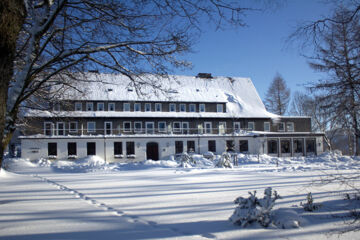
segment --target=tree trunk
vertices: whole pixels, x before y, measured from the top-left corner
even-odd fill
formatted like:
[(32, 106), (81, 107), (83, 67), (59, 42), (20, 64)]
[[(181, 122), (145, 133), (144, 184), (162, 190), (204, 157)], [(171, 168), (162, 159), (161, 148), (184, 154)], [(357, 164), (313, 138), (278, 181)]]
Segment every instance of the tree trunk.
[(8, 91), (9, 85), (13, 75), (15, 55), (16, 51), (16, 42), (20, 31), (25, 19), (26, 13), (25, 5), (23, 0), (1, 0), (0, 3), (0, 137), (1, 141), (0, 148), (0, 168), (2, 165), (3, 157), (5, 149), (9, 141), (6, 139), (5, 125), (6, 127), (6, 119)]

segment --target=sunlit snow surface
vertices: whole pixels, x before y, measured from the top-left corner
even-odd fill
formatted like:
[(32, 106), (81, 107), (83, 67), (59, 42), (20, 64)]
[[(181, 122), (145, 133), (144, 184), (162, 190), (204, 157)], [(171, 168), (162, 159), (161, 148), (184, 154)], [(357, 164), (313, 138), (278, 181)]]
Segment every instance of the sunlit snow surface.
[[(359, 210), (359, 202), (344, 200), (344, 194), (349, 191), (349, 185), (359, 183), (350, 181), (345, 185), (337, 182), (325, 185), (319, 183), (327, 178), (329, 174), (341, 174), (347, 177), (359, 172), (360, 166), (358, 158), (326, 153), (317, 157), (277, 158), (264, 155), (257, 156), (239, 155), (239, 165), (232, 169), (214, 168), (218, 157), (213, 161), (207, 160), (198, 155), (193, 155), (197, 163), (186, 169), (179, 167), (179, 163), (173, 160), (149, 161), (138, 163), (108, 164), (98, 157), (85, 158), (74, 161), (50, 161), (43, 159), (32, 162), (22, 159), (7, 159), (3, 165), (8, 169), (0, 171), (0, 239), (231, 239), (360, 239), (358, 232), (338, 233), (358, 225), (348, 225), (351, 219), (347, 217), (349, 210), (355, 209)], [(255, 224), (243, 229), (233, 225), (228, 219), (231, 215), (235, 207), (233, 200), (239, 196), (248, 197), (248, 191), (257, 190), (257, 195), (262, 198), (265, 187), (273, 187), (282, 197), (275, 206), (274, 213), (277, 224), (265, 229)], [(315, 203), (322, 203), (321, 209), (314, 212), (305, 212), (299, 202), (304, 202), (308, 192), (312, 192)], [(300, 228), (293, 228), (293, 222), (299, 222)]]

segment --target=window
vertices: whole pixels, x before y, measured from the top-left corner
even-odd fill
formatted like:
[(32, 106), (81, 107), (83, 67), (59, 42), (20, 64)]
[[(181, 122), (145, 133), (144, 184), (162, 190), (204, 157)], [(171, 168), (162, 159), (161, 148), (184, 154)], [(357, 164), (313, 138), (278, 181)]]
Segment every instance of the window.
[(141, 103), (135, 103), (134, 106), (134, 111), (136, 112), (140, 112), (141, 110)]
[(227, 140), (226, 143), (226, 151), (234, 151), (235, 149), (235, 144), (233, 140)]
[(303, 139), (294, 139), (293, 142), (294, 153), (303, 153)]
[(217, 104), (217, 112), (223, 112), (223, 104)]
[(151, 110), (151, 103), (145, 103), (145, 112), (150, 112)]
[(154, 122), (146, 122), (145, 125), (146, 129), (146, 133), (149, 134), (154, 134)]
[(281, 153), (291, 153), (290, 139), (283, 139), (280, 141), (281, 145)]
[(169, 105), (169, 111), (172, 112), (176, 112), (176, 104), (172, 103)]
[(183, 153), (183, 141), (175, 141), (175, 154), (178, 154)]
[(112, 133), (112, 122), (104, 122), (104, 129), (105, 135), (111, 135)]
[(44, 122), (44, 135), (49, 136), (50, 136), (54, 134), (54, 124), (50, 122)]
[(114, 142), (114, 155), (121, 155), (123, 154), (122, 149), (122, 142)]
[(69, 125), (69, 132), (77, 132), (78, 130), (78, 123), (76, 122), (70, 122)]
[(208, 151), (212, 152), (216, 152), (216, 141), (214, 140), (209, 140), (208, 143)]
[(189, 112), (196, 112), (196, 105), (194, 104), (190, 104), (189, 107)]
[(188, 134), (189, 132), (189, 122), (182, 122), (182, 133), (184, 134)]
[(130, 132), (131, 130), (131, 122), (127, 121), (123, 123), (123, 128), (124, 132)]
[(264, 122), (264, 131), (266, 132), (270, 132), (270, 122)]
[(173, 125), (173, 131), (176, 132), (180, 132), (181, 130), (181, 123), (179, 122), (174, 122)]
[(239, 151), (243, 153), (246, 152), (248, 152), (248, 140), (240, 140), (239, 143)]
[(268, 140), (268, 154), (274, 154), (278, 153), (278, 144), (277, 140)]
[(126, 142), (126, 154), (129, 155), (134, 155), (135, 153), (135, 143), (133, 142)]
[(166, 122), (158, 122), (158, 132), (166, 132)]
[(82, 103), (80, 102), (75, 102), (75, 111), (82, 111)]
[(53, 106), (53, 110), (56, 111), (60, 111), (60, 103), (54, 103)]
[(200, 104), (199, 107), (199, 112), (205, 112), (205, 104)]
[(92, 132), (96, 132), (96, 126), (95, 122), (87, 122), (87, 132), (91, 133)]
[(94, 142), (87, 142), (87, 154), (88, 156), (92, 155), (96, 155), (96, 143)]
[(57, 143), (48, 143), (48, 156), (57, 156)]
[(57, 122), (57, 135), (63, 136), (64, 134), (65, 136), (65, 126), (64, 122)]
[(294, 130), (294, 123), (292, 122), (287, 122), (286, 125), (288, 133), (289, 132), (293, 132)]
[(315, 139), (306, 139), (306, 152), (309, 153), (315, 153), (316, 148), (315, 143), (316, 142)]
[(135, 122), (134, 123), (134, 132), (138, 133), (142, 132), (142, 122), (137, 122), (139, 121)]
[(155, 103), (155, 111), (157, 112), (161, 112), (162, 110), (162, 104), (160, 103)]
[(212, 123), (210, 122), (205, 122), (205, 133), (207, 134), (211, 134), (212, 132)]
[(73, 156), (75, 155), (76, 157), (77, 153), (77, 143), (75, 142), (68, 142), (67, 144), (68, 152), (68, 156)]
[(219, 122), (219, 127), (218, 125), (219, 129), (219, 134), (225, 134), (226, 132), (226, 122)]
[(235, 133), (239, 133), (241, 128), (241, 126), (240, 122), (234, 122), (233, 125), (233, 129)]
[(86, 105), (86, 111), (93, 111), (93, 103), (91, 102), (87, 102)]
[(97, 102), (97, 111), (104, 111), (104, 103), (103, 102), (99, 102), (98, 104)]
[(115, 111), (115, 103), (108, 103), (108, 111)]
[(255, 123), (253, 122), (248, 122), (248, 130), (251, 131), (255, 130)]
[(186, 104), (180, 104), (180, 112), (186, 112)]
[(187, 152), (195, 152), (195, 141), (187, 141)]
[(124, 103), (123, 106), (123, 111), (129, 112), (130, 110), (130, 103)]
[(278, 131), (285, 131), (285, 124), (282, 122), (281, 121), (278, 125)]

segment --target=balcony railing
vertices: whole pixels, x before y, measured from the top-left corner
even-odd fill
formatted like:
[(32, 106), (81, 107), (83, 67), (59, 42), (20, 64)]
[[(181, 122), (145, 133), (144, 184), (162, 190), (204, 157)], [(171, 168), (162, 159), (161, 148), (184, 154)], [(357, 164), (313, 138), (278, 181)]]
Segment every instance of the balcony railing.
[(246, 129), (241, 129), (225, 128), (227, 129), (221, 128), (206, 128), (208, 129), (192, 128), (171, 129), (165, 128), (153, 128), (143, 129), (145, 128), (137, 129), (120, 129), (116, 128), (106, 129), (84, 129), (62, 129), (53, 128), (51, 129), (42, 129), (37, 131), (31, 130), (33, 131), (25, 131), (26, 135), (40, 134), (48, 136), (66, 136), (70, 135), (74, 136), (81, 135), (154, 135), (196, 135), (213, 134), (217, 135), (228, 134), (242, 134), (246, 133), (252, 130)]

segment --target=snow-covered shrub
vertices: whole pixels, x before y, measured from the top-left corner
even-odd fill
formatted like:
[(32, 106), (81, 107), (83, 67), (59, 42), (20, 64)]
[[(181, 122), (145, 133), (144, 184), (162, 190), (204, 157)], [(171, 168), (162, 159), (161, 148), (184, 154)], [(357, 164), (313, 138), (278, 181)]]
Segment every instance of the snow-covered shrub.
[(193, 161), (191, 157), (187, 152), (183, 152), (180, 157), (180, 166), (184, 168), (188, 168), (191, 167), (190, 162), (192, 162)]
[(205, 152), (204, 154), (203, 152), (203, 157), (210, 160), (214, 160), (215, 156), (213, 152)]
[(256, 222), (260, 224), (265, 227), (269, 226), (272, 220), (271, 217), (271, 211), (274, 205), (276, 200), (280, 198), (277, 192), (272, 193), (272, 189), (273, 188), (269, 187), (265, 189), (263, 199), (257, 199), (255, 190), (254, 193), (249, 192), (250, 196), (247, 198), (239, 197), (235, 199), (234, 203), (239, 205), (235, 209), (230, 219), (233, 223), (242, 226), (240, 227), (245, 227), (249, 224)]
[(316, 204), (313, 202), (313, 198), (311, 193), (310, 191), (307, 195), (307, 198), (305, 203), (303, 205), (302, 201), (300, 204), (304, 209), (305, 211), (309, 211), (311, 212), (317, 210), (319, 207), (320, 209), (321, 204)]
[(229, 168), (233, 168), (233, 165), (231, 161), (231, 156), (229, 152), (226, 152), (222, 153), (221, 157), (218, 163), (217, 162), (217, 167)]

